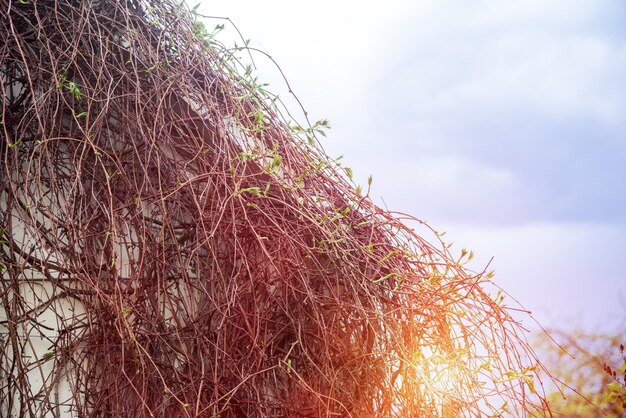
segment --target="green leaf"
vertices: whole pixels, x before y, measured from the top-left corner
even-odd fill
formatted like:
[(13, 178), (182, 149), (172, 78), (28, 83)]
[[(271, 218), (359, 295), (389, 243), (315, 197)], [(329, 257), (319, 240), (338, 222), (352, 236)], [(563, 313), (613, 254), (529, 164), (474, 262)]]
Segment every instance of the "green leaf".
[(379, 264), (383, 263), (400, 252), (399, 250), (393, 250), (387, 254), (379, 260), (378, 261)]
[(607, 387), (608, 390), (613, 393), (618, 393), (623, 389), (624, 389), (620, 383), (615, 381), (608, 384)]
[(535, 387), (533, 379), (532, 381), (532, 376), (526, 376), (525, 374), (524, 379), (532, 394), (536, 394), (537, 393)]
[(53, 358), (54, 354), (53, 352), (48, 352), (44, 354), (43, 355), (41, 359), (44, 361), (47, 361)]
[(247, 159), (256, 157), (256, 155), (254, 154), (243, 152), (242, 151), (239, 155), (239, 158), (243, 161), (245, 161)]
[(344, 168), (344, 169), (347, 175), (350, 180), (353, 180), (353, 172), (351, 168), (347, 167)]
[(239, 192), (235, 193), (238, 195), (245, 193), (248, 193), (253, 195), (258, 196), (261, 194), (260, 188), (255, 186), (255, 187), (244, 188), (237, 191)]
[(62, 89), (64, 87), (67, 80), (68, 70), (65, 68), (63, 68), (59, 73), (59, 78), (60, 80), (58, 85), (57, 86), (58, 89)]
[(377, 284), (384, 281), (392, 278), (398, 276), (398, 274), (396, 273), (390, 273), (377, 279), (373, 281), (373, 282)]
[(272, 161), (271, 161), (269, 165), (268, 170), (270, 173), (274, 173), (274, 172), (278, 171), (282, 161), (281, 157), (277, 154), (275, 154)]
[(75, 82), (69, 82), (67, 85), (68, 90), (69, 90), (74, 97), (78, 100), (80, 100), (82, 96), (82, 94)]

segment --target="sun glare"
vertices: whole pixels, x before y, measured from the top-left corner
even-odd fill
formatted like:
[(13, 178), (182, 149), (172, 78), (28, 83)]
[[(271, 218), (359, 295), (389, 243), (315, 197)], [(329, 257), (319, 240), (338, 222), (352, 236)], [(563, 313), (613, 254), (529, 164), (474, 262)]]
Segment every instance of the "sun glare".
[(415, 359), (413, 363), (416, 376), (416, 381), (422, 385), (424, 394), (436, 408), (441, 417), (453, 416), (455, 405), (459, 402), (461, 378), (460, 377), (461, 373), (458, 357), (451, 354), (445, 354), (437, 350), (432, 350), (428, 348), (416, 354)]

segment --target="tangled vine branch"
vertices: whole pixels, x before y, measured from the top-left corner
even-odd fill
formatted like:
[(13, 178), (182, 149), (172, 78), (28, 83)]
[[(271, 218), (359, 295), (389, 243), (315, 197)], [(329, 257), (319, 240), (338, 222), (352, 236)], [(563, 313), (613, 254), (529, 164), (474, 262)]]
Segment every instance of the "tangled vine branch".
[(520, 328), (501, 301), (484, 291), (491, 276), (464, 268), (468, 253), (456, 260), (433, 232), (433, 245), (412, 230), (405, 221), (374, 205), (350, 180), (350, 172), (325, 155), (315, 137), (327, 124), (293, 125), (279, 101), (261, 86), (236, 56), (243, 49), (223, 47), (192, 11), (172, 0), (0, 0), (0, 75), (3, 83), (0, 122), (0, 265), (3, 274), (0, 283), (0, 414), (16, 416), (79, 416), (367, 417), (382, 416), (415, 417), (547, 414), (536, 388), (537, 366)]

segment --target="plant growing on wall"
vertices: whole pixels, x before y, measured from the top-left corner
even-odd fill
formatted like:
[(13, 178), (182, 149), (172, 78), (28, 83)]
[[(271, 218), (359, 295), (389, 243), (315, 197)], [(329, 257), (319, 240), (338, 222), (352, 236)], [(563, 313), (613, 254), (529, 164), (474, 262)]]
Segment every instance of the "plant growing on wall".
[(3, 0), (0, 9), (0, 74), (3, 82), (0, 122), (0, 211), (2, 279), (0, 283), (0, 414), (18, 416), (134, 416), (314, 417), (548, 415), (541, 393), (539, 365), (500, 295), (489, 295), (490, 273), (469, 271), (465, 265), (472, 253), (454, 256), (436, 233), (425, 226), (426, 238), (407, 226), (412, 218), (401, 219), (371, 203), (367, 191), (351, 182), (351, 171), (326, 155), (316, 139), (329, 127), (326, 121), (295, 123), (238, 54), (248, 47), (226, 48), (215, 37), (221, 26), (209, 30), (193, 11), (173, 0), (39, 0), (23, 1)]

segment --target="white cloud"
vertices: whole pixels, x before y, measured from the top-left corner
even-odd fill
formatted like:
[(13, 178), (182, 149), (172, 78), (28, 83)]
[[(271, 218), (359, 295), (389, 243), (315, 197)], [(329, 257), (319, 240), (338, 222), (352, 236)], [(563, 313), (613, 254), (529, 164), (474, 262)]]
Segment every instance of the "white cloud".
[[(373, 194), (376, 199), (383, 191), (386, 203), (396, 210), (414, 213), (421, 217), (438, 222), (448, 221), (452, 219), (474, 219), (477, 211), (484, 216), (489, 215), (493, 219), (511, 216), (511, 203), (516, 200), (514, 194), (521, 194), (519, 181), (511, 171), (479, 164), (469, 159), (452, 156), (423, 158), (417, 157), (397, 157), (392, 151), (369, 163), (365, 163), (363, 168), (376, 167), (378, 172), (383, 172), (384, 176), (374, 178)], [(509, 197), (496, 200), (497, 204), (493, 205), (494, 197)]]
[[(200, 9), (207, 14), (230, 17), (246, 38), (250, 38), (253, 44), (269, 53), (278, 61), (296, 92), (313, 112), (322, 115), (322, 109), (328, 109), (333, 113), (345, 108), (355, 96), (360, 96), (363, 89), (371, 80), (371, 69), (367, 65), (374, 51), (383, 49), (381, 33), (385, 28), (414, 7), (411, 0), (394, 0), (390, 2), (366, 4), (361, 2), (325, 0), (313, 2), (295, 2), (283, 0), (264, 2), (245, 0), (233, 0), (218, 3), (205, 2)], [(283, 89), (279, 73), (261, 56), (255, 56), (262, 78), (271, 82), (275, 91)], [(231, 29), (229, 36), (236, 37), (235, 31)]]
[[(515, 175), (518, 187), (483, 197), (488, 208), (504, 209), (500, 199), (515, 201), (517, 210), (507, 212), (509, 217), (493, 216), (494, 210), (472, 212), (474, 222), (498, 222), (516, 215), (518, 222), (567, 219), (624, 219), (626, 211), (626, 193), (609, 186), (608, 182), (626, 175), (619, 159), (626, 159), (626, 145), (622, 133), (626, 125), (626, 32), (616, 32), (615, 23), (602, 26), (617, 2), (496, 2), (482, 1), (479, 6), (467, 4), (452, 6), (450, 2), (429, 3), (431, 7), (407, 17), (403, 25), (389, 30), (381, 66), (377, 67), (375, 99), (370, 119), (380, 121), (378, 132), (390, 135), (388, 153), (409, 149), (421, 158), (461, 157), (475, 162), (484, 169), (507, 170)], [(463, 195), (467, 188), (467, 182), (458, 181), (449, 194)], [(466, 220), (456, 208), (441, 207), (440, 213)], [(416, 210), (422, 209), (417, 199)]]
[(428, 14), (411, 16), (403, 27), (391, 32), (386, 43), (390, 48), (384, 52), (388, 64), (382, 67), (379, 79), (390, 84), (393, 91), (381, 90), (381, 94), (394, 99), (404, 97), (399, 106), (409, 106), (416, 117), (435, 117), (442, 114), (469, 116), (486, 111), (511, 112), (531, 109), (559, 119), (584, 115), (596, 117), (601, 121), (612, 122), (623, 117), (620, 111), (626, 103), (624, 92), (626, 88), (626, 43), (624, 38), (608, 38), (596, 32), (594, 17), (601, 8), (587, 2), (481, 2), (485, 6), (456, 10), (444, 1), (439, 8), (432, 8)]

